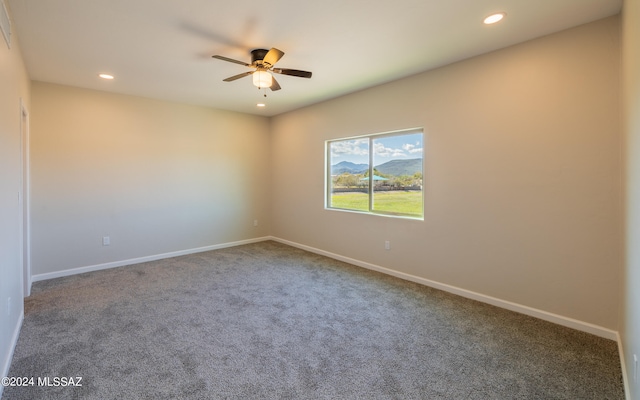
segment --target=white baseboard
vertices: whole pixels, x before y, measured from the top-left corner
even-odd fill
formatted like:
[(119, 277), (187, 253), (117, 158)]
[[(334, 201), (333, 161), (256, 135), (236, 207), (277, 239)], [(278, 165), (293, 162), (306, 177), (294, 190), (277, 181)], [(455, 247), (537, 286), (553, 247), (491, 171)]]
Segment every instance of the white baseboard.
[[(618, 332), (592, 324), (497, 298), (394, 270), (340, 255), (298, 243), (272, 236), (263, 237), (202, 247), (119, 261), (83, 267), (75, 268), (49, 273), (33, 275), (30, 282), (34, 282), (88, 272), (118, 267), (202, 252), (264, 241), (271, 240), (275, 241), (361, 267), (441, 290), (464, 297), (534, 317), (563, 326), (582, 331), (617, 342), (620, 356), (626, 399), (630, 400), (628, 378), (621, 339)], [(3, 371), (1, 376), (7, 376), (13, 354), (25, 314), (21, 314), (19, 322), (15, 329), (10, 352), (7, 359), (3, 361)], [(0, 399), (2, 396), (2, 386), (0, 386)]]
[(261, 237), (259, 238), (250, 239), (207, 246), (198, 248), (183, 250), (172, 252), (130, 259), (100, 264), (69, 269), (48, 273), (33, 275), (31, 280), (34, 282), (62, 277), (100, 270), (107, 269), (153, 261), (168, 258), (208, 251), (237, 246), (247, 244), (270, 240), (270, 237)]
[[(18, 340), (21, 328), (23, 323), (24, 317), (24, 311), (21, 313), (14, 330), (11, 340), (9, 351), (4, 360), (2, 360), (2, 369), (0, 372), (0, 378), (8, 376), (13, 356)], [(2, 397), (4, 386), (0, 384), (0, 399)]]
[(560, 325), (578, 330), (611, 340), (618, 340), (618, 332), (592, 324), (519, 304), (489, 296), (453, 286), (397, 271), (376, 265), (329, 252), (308, 246), (275, 237), (271, 237), (272, 240), (308, 251), (322, 255), (358, 266), (438, 289), (464, 297), (534, 317)]
[(618, 332), (582, 321), (493, 297), (428, 279), (383, 267), (298, 243), (271, 236), (259, 237), (261, 238), (250, 239), (166, 253), (83, 267), (74, 268), (32, 276), (32, 282), (36, 282), (66, 276), (135, 264), (208, 251), (268, 240), (272, 240), (354, 265), (441, 290), (474, 300), (489, 304), (534, 317), (560, 325), (575, 329), (611, 340), (619, 340)]
[(630, 388), (629, 383), (630, 383), (629, 378), (628, 372), (626, 366), (625, 356), (623, 344), (620, 335), (616, 332), (618, 348), (620, 360), (622, 370), (623, 384), (624, 387), (626, 400), (631, 400)]
[(32, 282), (40, 281), (83, 273), (112, 268), (207, 251), (270, 240), (272, 240), (298, 248), (365, 268), (455, 294), (461, 296), (534, 317), (564, 326), (582, 331), (614, 341), (618, 340), (618, 332), (592, 324), (497, 298), (405, 273), (376, 265), (283, 239), (271, 236), (263, 237), (184, 250), (95, 265), (75, 268), (43, 274), (33, 275)]

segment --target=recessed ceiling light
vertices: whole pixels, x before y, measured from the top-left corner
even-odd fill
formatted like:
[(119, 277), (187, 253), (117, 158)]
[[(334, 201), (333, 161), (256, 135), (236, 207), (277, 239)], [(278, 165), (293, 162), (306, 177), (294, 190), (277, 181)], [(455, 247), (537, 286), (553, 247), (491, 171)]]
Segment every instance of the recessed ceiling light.
[(266, 104), (262, 103), (258, 103), (257, 106), (258, 107), (266, 107)]
[(506, 16), (506, 12), (499, 12), (501, 13), (496, 13), (489, 16), (484, 19), (484, 24), (488, 24), (487, 25), (496, 23), (500, 21)]
[(110, 80), (114, 79), (114, 76), (113, 76), (109, 74), (102, 73), (98, 75), (99, 77), (103, 79)]

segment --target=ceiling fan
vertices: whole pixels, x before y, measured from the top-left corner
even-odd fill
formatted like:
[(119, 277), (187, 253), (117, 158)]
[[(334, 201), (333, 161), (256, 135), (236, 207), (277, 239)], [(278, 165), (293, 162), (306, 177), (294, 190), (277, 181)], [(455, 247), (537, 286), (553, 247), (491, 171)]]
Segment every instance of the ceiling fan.
[(269, 50), (263, 49), (256, 49), (251, 51), (251, 64), (218, 55), (211, 56), (214, 58), (246, 66), (250, 68), (254, 68), (254, 70), (235, 75), (225, 79), (222, 81), (229, 82), (242, 78), (246, 76), (253, 75), (253, 84), (260, 89), (264, 89), (269, 88), (273, 91), (280, 90), (280, 86), (270, 72), (286, 75), (307, 78), (311, 78), (312, 73), (307, 71), (283, 68), (274, 68), (274, 66), (285, 53), (275, 48)]

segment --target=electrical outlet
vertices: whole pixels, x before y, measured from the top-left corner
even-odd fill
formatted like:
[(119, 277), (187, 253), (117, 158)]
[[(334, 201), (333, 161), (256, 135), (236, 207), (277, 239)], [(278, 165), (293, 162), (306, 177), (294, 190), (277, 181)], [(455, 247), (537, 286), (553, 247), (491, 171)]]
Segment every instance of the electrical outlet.
[(390, 250), (390, 241), (386, 240), (388, 241), (385, 241), (385, 250)]
[(254, 227), (257, 226), (258, 226), (258, 221), (256, 218), (253, 222)]
[(105, 236), (102, 238), (102, 242), (103, 246), (109, 246), (110, 244), (110, 238), (109, 236)]

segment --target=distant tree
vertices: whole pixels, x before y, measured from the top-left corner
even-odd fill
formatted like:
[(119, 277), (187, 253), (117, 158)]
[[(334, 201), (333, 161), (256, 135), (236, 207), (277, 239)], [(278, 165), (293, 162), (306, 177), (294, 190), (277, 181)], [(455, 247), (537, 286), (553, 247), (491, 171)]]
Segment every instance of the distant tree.
[(422, 172), (417, 172), (413, 175), (412, 179), (413, 179), (412, 185), (418, 186), (422, 186), (423, 178), (423, 176)]
[(334, 185), (337, 186), (346, 187), (350, 187), (357, 186), (358, 184), (358, 177), (355, 175), (346, 172), (342, 174), (335, 178)]
[[(374, 176), (387, 177), (388, 177), (387, 175), (380, 173), (374, 166), (373, 171)], [(369, 175), (369, 170), (366, 170), (364, 174), (364, 177), (368, 177)]]
[(411, 186), (413, 181), (413, 177), (408, 175), (403, 175), (401, 176), (397, 176), (392, 179), (392, 185), (402, 187)]

